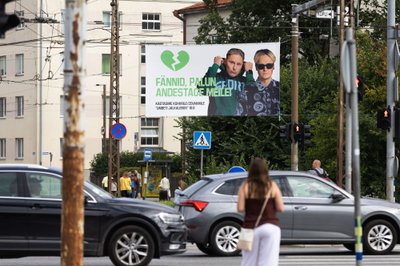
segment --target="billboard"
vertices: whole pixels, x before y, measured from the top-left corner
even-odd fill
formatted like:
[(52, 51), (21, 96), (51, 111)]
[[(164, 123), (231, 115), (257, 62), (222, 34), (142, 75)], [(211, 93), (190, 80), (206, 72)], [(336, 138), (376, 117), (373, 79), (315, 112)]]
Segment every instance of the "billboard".
[(271, 43), (223, 44), (201, 45), (162, 45), (152, 44), (146, 45), (146, 117), (176, 116), (279, 116), (280, 99), (279, 95), (280, 67), (280, 43)]

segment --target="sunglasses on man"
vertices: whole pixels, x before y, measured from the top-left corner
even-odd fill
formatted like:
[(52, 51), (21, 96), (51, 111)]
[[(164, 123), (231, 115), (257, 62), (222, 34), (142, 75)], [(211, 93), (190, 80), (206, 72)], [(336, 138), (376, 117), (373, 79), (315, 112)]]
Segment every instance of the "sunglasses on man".
[(274, 67), (274, 63), (268, 63), (266, 64), (256, 64), (256, 69), (259, 70), (263, 70), (264, 68), (271, 69)]

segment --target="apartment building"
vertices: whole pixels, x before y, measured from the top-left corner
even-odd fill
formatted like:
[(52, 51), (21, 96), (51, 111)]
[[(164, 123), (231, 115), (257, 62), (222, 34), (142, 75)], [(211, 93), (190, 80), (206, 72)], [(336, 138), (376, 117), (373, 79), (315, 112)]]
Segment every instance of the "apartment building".
[[(42, 163), (43, 165), (62, 166), (63, 129), (64, 123), (63, 69), (64, 53), (64, 20), (65, 0), (44, 1), (40, 0), (17, 0), (6, 5), (6, 12), (19, 14), (23, 21), (18, 27), (7, 32), (5, 38), (0, 41), (0, 163)], [(173, 11), (198, 2), (187, 0), (119, 0), (120, 34), (120, 77), (119, 84), (121, 109), (120, 122), (127, 127), (127, 136), (120, 142), (120, 151), (135, 151), (149, 147), (179, 153), (181, 148), (178, 136), (180, 129), (176, 127), (175, 117), (147, 118), (145, 113), (146, 69), (146, 43), (168, 44), (182, 44), (183, 36), (182, 21), (173, 15)], [(106, 115), (106, 132), (108, 132), (110, 69), (111, 10), (110, 1), (87, 0), (87, 39), (86, 50), (87, 76), (85, 80), (85, 169), (88, 170), (94, 155), (102, 151), (102, 136), (103, 116)], [(105, 101), (106, 113), (102, 114)], [(102, 94), (105, 85), (106, 95)]]

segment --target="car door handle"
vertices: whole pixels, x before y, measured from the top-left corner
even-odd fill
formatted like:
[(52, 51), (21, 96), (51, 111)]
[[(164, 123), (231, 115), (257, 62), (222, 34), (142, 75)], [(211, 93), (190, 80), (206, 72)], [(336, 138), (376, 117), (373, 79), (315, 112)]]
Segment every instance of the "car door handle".
[(306, 210), (309, 209), (305, 206), (295, 206), (294, 209), (297, 210)]
[(34, 205), (30, 208), (35, 209), (41, 209), (42, 208), (40, 204), (32, 204)]

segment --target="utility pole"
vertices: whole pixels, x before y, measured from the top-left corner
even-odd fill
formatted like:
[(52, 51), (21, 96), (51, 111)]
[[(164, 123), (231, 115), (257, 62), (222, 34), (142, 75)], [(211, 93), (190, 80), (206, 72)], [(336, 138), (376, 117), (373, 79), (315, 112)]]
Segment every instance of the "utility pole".
[[(345, 122), (346, 120), (345, 137), (345, 188), (347, 192), (352, 193), (352, 180), (353, 182), (352, 173), (352, 120), (351, 99), (350, 94), (346, 93), (346, 115)], [(340, 21), (339, 44), (339, 48), (341, 52), (344, 41), (344, 0), (340, 0)], [(340, 98), (343, 93), (343, 72), (341, 69), (339, 72), (340, 74), (339, 89), (338, 93), (339, 97), (338, 103), (339, 115), (341, 108), (341, 103)], [(341, 186), (339, 180), (341, 180), (340, 175), (341, 172), (339, 168), (342, 164), (337, 156), (337, 174), (338, 180), (337, 185)], [(340, 131), (341, 123), (339, 123), (340, 115), (338, 121), (338, 131)], [(338, 134), (337, 137), (341, 136), (343, 134)], [(339, 56), (342, 57), (342, 54)], [(339, 152), (336, 154), (339, 155)], [(344, 59), (340, 58), (342, 60)]]
[[(40, 23), (39, 28), (39, 164), (42, 165), (43, 155), (43, 101), (42, 90), (43, 92), (42, 79), (43, 79), (42, 72), (43, 68), (42, 63), (42, 54), (43, 44), (42, 23)], [(40, 0), (39, 20), (42, 19), (43, 9), (43, 0)]]
[(84, 79), (86, 74), (85, 55), (86, 31), (86, 0), (66, 0), (65, 21), (65, 49), (64, 53), (65, 57), (64, 76), (64, 98), (67, 104), (66, 113), (64, 117), (64, 139), (62, 193), (61, 244), (61, 266), (83, 266), (84, 205), (84, 144), (83, 140), (84, 136), (84, 131), (83, 126), (85, 123), (81, 119), (84, 115), (84, 103), (83, 99), (84, 91)]
[(102, 86), (103, 88), (103, 93), (102, 97), (103, 103), (103, 124), (101, 132), (102, 134), (102, 152), (103, 154), (106, 153), (106, 84), (96, 84), (96, 86)]
[[(388, 0), (387, 19), (387, 105), (391, 113), (394, 114), (395, 99), (397, 98), (396, 83), (397, 79), (396, 74), (396, 60), (398, 57), (396, 46), (396, 39), (395, 10), (395, 0)], [(387, 130), (387, 140), (386, 163), (386, 199), (392, 202), (395, 202), (395, 198), (394, 195), (395, 191), (394, 180), (395, 151), (394, 134), (394, 126), (393, 126)], [(391, 115), (391, 125), (395, 125), (394, 115)]]
[[(182, 130), (181, 149), (181, 153), (182, 161), (181, 165), (182, 171), (182, 176), (184, 177), (186, 174), (186, 123), (187, 119), (184, 115), (184, 117), (182, 117)], [(179, 14), (178, 10), (175, 10), (173, 13), (174, 16), (182, 21), (183, 25), (183, 45), (186, 45), (186, 30), (187, 24), (186, 20), (183, 16), (179, 16)]]
[[(110, 66), (110, 101), (109, 132), (111, 132), (111, 128), (115, 123), (119, 123), (120, 117), (119, 82), (119, 72), (120, 74), (119, 63), (120, 58), (119, 55), (119, 23), (118, 0), (113, 0), (110, 4), (112, 8), (111, 35), (111, 43)], [(113, 139), (110, 135), (109, 139), (108, 172), (108, 186), (109, 192), (111, 192), (112, 182), (112, 177), (116, 178), (117, 185), (120, 177), (120, 163), (119, 144), (119, 140)], [(118, 190), (118, 196), (120, 193), (120, 188), (121, 187), (117, 186)]]
[[(343, 134), (344, 130), (344, 89), (342, 77), (342, 71), (339, 71), (340, 77), (339, 81), (338, 96), (338, 106), (337, 129), (337, 155), (336, 160), (337, 168), (336, 166), (337, 185), (342, 188), (343, 182), (343, 156), (344, 138)], [(344, 39), (344, 18), (345, 0), (340, 0), (340, 16), (339, 47), (339, 51), (341, 51), (343, 45)], [(347, 172), (348, 169), (346, 167), (346, 185), (348, 184), (349, 178), (348, 174), (350, 175), (351, 172)], [(347, 123), (350, 129), (351, 123)], [(346, 166), (351, 168), (351, 164), (350, 167), (346, 162)]]
[[(293, 125), (298, 123), (298, 49), (299, 27), (299, 15), (295, 13), (292, 17), (292, 29), (291, 33), (292, 39), (291, 43), (292, 51), (292, 95), (291, 116), (291, 121)], [(290, 129), (291, 143), (291, 170), (298, 171), (298, 142), (294, 140), (293, 134), (293, 130), (292, 125)], [(295, 4), (292, 8), (296, 7)]]

